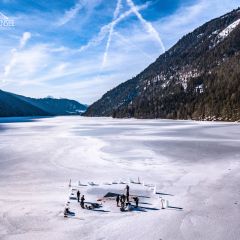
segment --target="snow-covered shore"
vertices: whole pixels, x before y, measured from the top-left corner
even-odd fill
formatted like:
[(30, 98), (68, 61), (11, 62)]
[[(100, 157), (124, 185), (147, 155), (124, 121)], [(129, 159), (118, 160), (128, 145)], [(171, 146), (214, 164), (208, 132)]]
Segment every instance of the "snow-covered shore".
[[(120, 120), (107, 118), (58, 117), (41, 119), (20, 119), (0, 123), (0, 239), (6, 240), (21, 239), (72, 239), (142, 239), (146, 240), (197, 239), (232, 239), (238, 239), (240, 232), (239, 224), (240, 220), (240, 192), (239, 188), (240, 176), (240, 125), (233, 123), (157, 120), (136, 120), (132, 119)], [(156, 184), (158, 190), (169, 203), (172, 208), (162, 210), (158, 204), (156, 196), (149, 194), (152, 200), (146, 203), (155, 207), (147, 210), (122, 213), (113, 207), (110, 211), (94, 212), (80, 209), (76, 202), (72, 209), (78, 214), (76, 218), (63, 218), (63, 209), (68, 196), (68, 184), (70, 177), (73, 182), (87, 182), (93, 181), (102, 184), (106, 182), (134, 179), (139, 178), (147, 183)], [(85, 193), (86, 200), (103, 193), (103, 189), (99, 186), (81, 190)], [(118, 191), (122, 186), (117, 186)], [(106, 184), (104, 190), (108, 190)]]

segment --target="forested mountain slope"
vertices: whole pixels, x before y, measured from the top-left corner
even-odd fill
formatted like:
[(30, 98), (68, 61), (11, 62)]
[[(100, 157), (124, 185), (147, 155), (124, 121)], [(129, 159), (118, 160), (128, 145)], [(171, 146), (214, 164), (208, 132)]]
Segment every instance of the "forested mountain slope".
[(120, 85), (103, 95), (103, 97), (89, 107), (85, 115), (90, 116), (136, 117), (137, 118), (162, 118), (185, 119), (195, 119), (199, 120), (206, 119), (227, 120), (234, 121), (240, 119), (240, 8), (208, 22), (185, 36), (180, 40), (170, 49), (159, 57), (156, 61), (135, 77)]
[(27, 116), (49, 116), (50, 114), (37, 107), (34, 106), (20, 99), (19, 99), (10, 93), (0, 90), (0, 117), (8, 117)]
[(80, 114), (86, 110), (87, 106), (80, 103), (76, 101), (67, 99), (55, 99), (50, 97), (37, 99), (14, 94), (0, 90), (0, 117), (5, 117), (28, 116), (50, 116), (69, 115), (73, 115)]
[(87, 106), (80, 103), (74, 100), (64, 99), (65, 98), (57, 99), (51, 97), (41, 98), (31, 98), (23, 96), (18, 95), (14, 95), (17, 97), (31, 104), (32, 105), (37, 107), (51, 114), (52, 115), (70, 115), (79, 114), (86, 111), (87, 107)]

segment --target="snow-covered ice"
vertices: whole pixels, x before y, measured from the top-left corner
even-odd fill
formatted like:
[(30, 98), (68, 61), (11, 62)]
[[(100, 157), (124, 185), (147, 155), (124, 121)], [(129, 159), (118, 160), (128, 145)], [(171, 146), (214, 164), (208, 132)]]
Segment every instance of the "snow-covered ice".
[[(28, 118), (0, 119), (0, 240), (6, 240), (79, 239), (83, 240), (88, 239), (114, 239), (173, 240), (183, 239), (238, 240), (240, 235), (240, 190), (239, 186), (240, 180), (240, 123), (182, 121), (164, 120), (146, 120), (124, 119), (69, 117), (33, 119)], [(80, 186), (81, 193), (85, 195), (86, 201), (94, 202), (108, 192), (122, 192), (126, 184), (115, 184), (121, 182), (128, 182), (130, 178), (137, 181), (138, 177), (147, 185), (130, 184), (130, 193), (142, 196), (139, 203), (141, 207), (139, 211), (121, 212), (115, 205), (115, 201), (107, 201), (99, 211), (83, 210), (75, 200), (70, 201), (70, 210), (76, 215), (68, 219), (63, 217), (63, 210), (69, 195), (69, 178), (74, 188), (80, 180), (83, 185), (93, 181), (97, 186)], [(169, 202), (169, 207), (161, 210), (161, 197)], [(152, 188), (156, 185), (156, 195)]]

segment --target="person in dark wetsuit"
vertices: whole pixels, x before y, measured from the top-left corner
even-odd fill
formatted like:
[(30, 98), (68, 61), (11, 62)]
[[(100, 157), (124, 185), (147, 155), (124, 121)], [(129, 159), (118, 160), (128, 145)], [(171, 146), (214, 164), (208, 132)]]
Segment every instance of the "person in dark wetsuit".
[(125, 203), (126, 197), (124, 194), (120, 197), (122, 198), (122, 202)]
[(136, 197), (136, 209), (138, 207), (139, 199), (140, 198)]
[(135, 208), (137, 208), (138, 207), (139, 199), (138, 197), (134, 197), (135, 204)]
[(77, 199), (79, 203), (80, 197), (80, 191), (78, 189), (77, 194)]
[(85, 202), (84, 194), (81, 198), (80, 204), (83, 209), (84, 207), (84, 200)]
[(119, 206), (120, 196), (118, 194), (116, 198), (117, 206), (118, 207)]
[(64, 217), (67, 217), (69, 213), (69, 206), (66, 206), (64, 210)]
[(121, 203), (120, 211), (125, 211), (125, 204), (122, 200)]
[(129, 187), (130, 186), (126, 185), (126, 199), (128, 203), (129, 201)]

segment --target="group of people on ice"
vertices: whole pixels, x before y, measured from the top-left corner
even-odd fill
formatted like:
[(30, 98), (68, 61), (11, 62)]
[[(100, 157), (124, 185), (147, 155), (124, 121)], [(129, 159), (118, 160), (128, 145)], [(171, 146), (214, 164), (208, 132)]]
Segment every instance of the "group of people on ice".
[(85, 197), (83, 194), (81, 198), (80, 199), (80, 194), (81, 196), (79, 189), (77, 192), (77, 199), (79, 203), (80, 201), (80, 204), (81, 208), (85, 208), (89, 210), (93, 210), (93, 209), (101, 207), (101, 205), (97, 203), (91, 203), (85, 204)]
[(81, 193), (80, 192), (78, 189), (77, 194), (77, 199), (79, 203), (80, 201), (80, 205), (83, 209), (84, 207), (85, 198), (83, 194), (81, 198), (80, 197)]
[[(83, 209), (84, 208), (84, 204), (85, 198), (83, 194), (81, 198), (80, 197), (80, 192), (78, 189), (77, 194), (77, 199), (79, 203), (80, 201), (80, 205)], [(74, 213), (70, 212), (70, 205), (69, 207), (70, 202), (66, 202), (68, 203), (65, 205), (64, 213), (64, 217), (66, 217), (73, 214)]]
[[(127, 184), (125, 189), (126, 191), (126, 196), (125, 194), (119, 195), (118, 194), (116, 198), (117, 206), (118, 208), (119, 206), (119, 202), (120, 204), (120, 210), (123, 211), (127, 211), (125, 210), (129, 211), (133, 210), (133, 207), (129, 199), (130, 194), (129, 193), (130, 188), (129, 187)], [(135, 197), (133, 197), (133, 199), (135, 202), (135, 208), (137, 208), (138, 207), (139, 199), (137, 196)]]
[[(126, 184), (125, 193), (121, 195), (117, 195), (116, 198), (117, 207), (120, 207), (120, 211), (131, 211), (135, 208), (138, 208), (139, 200), (140, 199), (136, 196), (132, 197), (132, 199), (135, 203), (135, 206), (132, 205), (130, 201), (130, 187), (127, 185)], [(81, 208), (90, 209), (90, 210), (92, 209), (101, 207), (103, 205), (101, 205), (97, 203), (91, 203), (90, 205), (88, 204), (85, 205), (85, 197), (83, 194), (81, 197), (81, 194), (79, 190), (78, 190), (75, 196), (77, 196), (77, 200), (80, 204)], [(68, 202), (65, 207), (64, 215), (65, 217), (71, 213), (69, 209), (69, 203), (71, 202)]]

